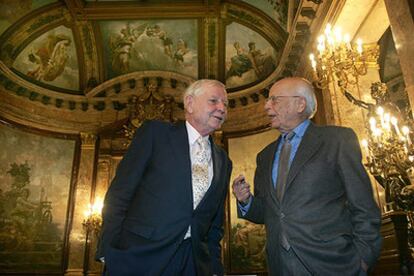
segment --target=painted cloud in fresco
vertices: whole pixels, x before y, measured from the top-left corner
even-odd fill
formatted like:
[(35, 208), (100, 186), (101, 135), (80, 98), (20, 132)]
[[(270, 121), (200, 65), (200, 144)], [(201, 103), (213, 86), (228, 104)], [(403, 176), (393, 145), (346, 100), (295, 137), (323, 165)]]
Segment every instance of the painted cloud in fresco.
[(108, 79), (130, 72), (148, 70), (161, 70), (177, 72), (197, 79), (198, 73), (197, 42), (197, 20), (140, 20), (138, 21), (101, 22), (100, 25), (104, 43), (104, 57)]
[(75, 46), (72, 31), (64, 26), (60, 26), (42, 35), (27, 46), (17, 57), (13, 65), (14, 68), (31, 78), (44, 83), (58, 87), (73, 90), (79, 90), (79, 72)]
[(262, 36), (250, 29), (238, 23), (233, 23), (227, 26), (226, 35), (226, 86), (229, 88), (237, 87), (250, 84), (256, 81), (265, 79), (268, 76), (276, 69), (276, 58), (277, 54), (272, 46)]

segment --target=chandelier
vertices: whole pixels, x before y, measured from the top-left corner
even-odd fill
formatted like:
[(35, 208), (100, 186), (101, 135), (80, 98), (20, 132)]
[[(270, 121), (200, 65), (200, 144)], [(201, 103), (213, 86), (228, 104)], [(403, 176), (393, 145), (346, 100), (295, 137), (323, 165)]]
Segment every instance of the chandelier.
[(352, 86), (358, 86), (359, 76), (366, 75), (368, 64), (376, 62), (379, 54), (378, 47), (364, 47), (361, 39), (357, 39), (355, 43), (351, 43), (349, 34), (342, 35), (340, 27), (332, 30), (331, 24), (328, 24), (323, 34), (318, 37), (317, 51), (317, 55), (311, 54), (309, 56), (315, 77), (318, 81), (317, 84), (319, 88), (326, 89), (330, 83), (336, 84), (343, 92), (347, 90)]
[(355, 87), (359, 92), (359, 78), (367, 73), (368, 65), (377, 65), (378, 51), (378, 46), (370, 47), (362, 44), (361, 40), (357, 38), (356, 43), (351, 43), (349, 35), (342, 35), (339, 27), (333, 30), (328, 23), (323, 35), (319, 36), (316, 55), (312, 54), (309, 56), (317, 87), (324, 89), (329, 89), (329, 85), (336, 85), (348, 100), (354, 104), (367, 110), (369, 120), (365, 123), (368, 139), (363, 139), (361, 143), (365, 149), (366, 159), (365, 164), (369, 171), (385, 190), (385, 211), (406, 211), (410, 217), (414, 209), (414, 187), (411, 183), (410, 176), (413, 172), (414, 160), (414, 150), (412, 132), (409, 126), (414, 126), (407, 110), (402, 111), (390, 101), (390, 97), (385, 84), (379, 82), (371, 84), (371, 96), (376, 103), (368, 103), (354, 97), (352, 93)]

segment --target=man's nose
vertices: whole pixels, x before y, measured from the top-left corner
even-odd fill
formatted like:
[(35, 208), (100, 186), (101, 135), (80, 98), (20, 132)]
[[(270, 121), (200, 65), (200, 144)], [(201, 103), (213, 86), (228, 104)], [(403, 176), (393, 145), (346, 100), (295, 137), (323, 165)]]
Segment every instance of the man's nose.
[(222, 112), (225, 113), (227, 110), (226, 103), (225, 105), (224, 101), (219, 101), (217, 104), (217, 109)]

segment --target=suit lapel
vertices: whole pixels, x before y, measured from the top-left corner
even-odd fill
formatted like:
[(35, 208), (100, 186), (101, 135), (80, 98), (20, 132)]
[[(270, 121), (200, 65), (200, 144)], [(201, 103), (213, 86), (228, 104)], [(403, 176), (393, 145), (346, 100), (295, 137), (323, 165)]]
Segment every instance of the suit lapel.
[(177, 164), (172, 166), (175, 168), (183, 168), (184, 179), (179, 181), (183, 186), (183, 190), (178, 191), (183, 192), (182, 196), (184, 197), (183, 202), (188, 205), (189, 208), (193, 209), (193, 195), (192, 191), (191, 168), (191, 162), (189, 148), (188, 136), (185, 124), (180, 122), (173, 126), (170, 135), (169, 140), (171, 144), (171, 148), (174, 155)]
[(289, 187), (305, 164), (319, 149), (322, 144), (322, 140), (318, 138), (320, 135), (318, 131), (318, 128), (311, 123), (305, 133), (300, 144), (290, 168), (288, 178), (286, 185), (285, 193)]
[(271, 197), (276, 204), (279, 204), (279, 201), (276, 195), (276, 191), (274, 186), (272, 174), (273, 170), (274, 162), (275, 157), (278, 146), (281, 140), (281, 136), (279, 136), (279, 137), (269, 150), (269, 154), (268, 161), (269, 159), (268, 165), (267, 172), (268, 170), (267, 176), (268, 174), (268, 183), (269, 183), (268, 187)]

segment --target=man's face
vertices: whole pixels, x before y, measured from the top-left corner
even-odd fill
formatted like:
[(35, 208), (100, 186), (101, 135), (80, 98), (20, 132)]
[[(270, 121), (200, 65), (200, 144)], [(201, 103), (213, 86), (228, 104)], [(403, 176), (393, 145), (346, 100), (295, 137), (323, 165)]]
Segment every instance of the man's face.
[(226, 91), (222, 87), (218, 86), (207, 86), (203, 86), (204, 92), (196, 96), (191, 95), (186, 97), (188, 118), (187, 119), (198, 132), (203, 136), (210, 134), (216, 130), (220, 128), (226, 117), (227, 113), (227, 106), (228, 104)]
[(301, 114), (305, 107), (306, 106), (304, 98), (295, 93), (289, 85), (289, 83), (283, 82), (281, 83), (277, 83), (273, 85), (269, 93), (269, 96), (265, 104), (265, 109), (270, 119), (271, 127), (276, 129), (283, 133), (288, 132), (292, 130), (302, 121)]

